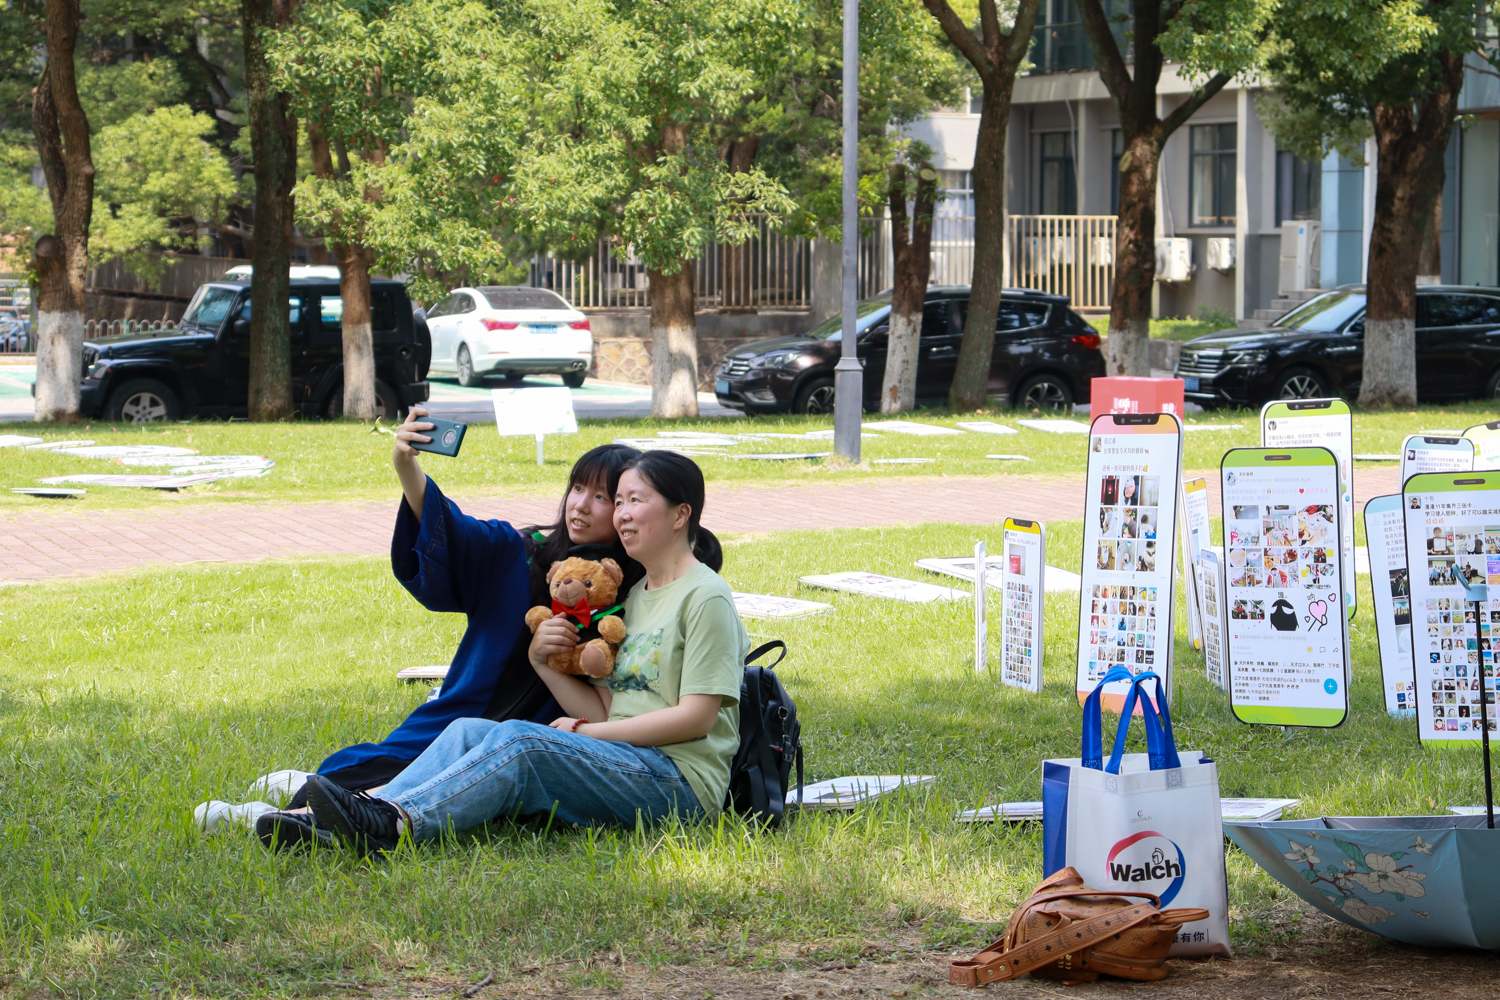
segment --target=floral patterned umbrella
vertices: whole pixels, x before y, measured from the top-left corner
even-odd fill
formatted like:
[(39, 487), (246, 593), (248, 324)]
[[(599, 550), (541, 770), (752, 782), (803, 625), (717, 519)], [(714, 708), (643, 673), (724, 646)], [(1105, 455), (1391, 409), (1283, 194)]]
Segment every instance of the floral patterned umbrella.
[(1263, 869), (1315, 907), (1348, 924), (1411, 944), (1500, 950), (1500, 831), (1486, 828), (1485, 816), (1435, 816), (1431, 817), (1350, 817), (1251, 823), (1224, 823), (1225, 832)]

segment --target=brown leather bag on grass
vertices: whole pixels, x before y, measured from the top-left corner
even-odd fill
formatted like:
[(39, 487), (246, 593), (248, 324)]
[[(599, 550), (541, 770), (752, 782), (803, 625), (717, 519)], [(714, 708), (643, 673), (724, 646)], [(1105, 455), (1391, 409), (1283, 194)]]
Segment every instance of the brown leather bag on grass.
[(1165, 979), (1167, 953), (1181, 925), (1209, 918), (1209, 910), (1198, 908), (1159, 909), (1159, 897), (1147, 893), (1105, 892), (1088, 888), (1075, 868), (1065, 867), (1043, 881), (1015, 911), (1003, 937), (969, 960), (950, 963), (950, 983), (974, 987), (1015, 979), (1028, 973), (1044, 978), (1060, 980), (1066, 985), (1097, 980), (1101, 973), (1144, 982)]

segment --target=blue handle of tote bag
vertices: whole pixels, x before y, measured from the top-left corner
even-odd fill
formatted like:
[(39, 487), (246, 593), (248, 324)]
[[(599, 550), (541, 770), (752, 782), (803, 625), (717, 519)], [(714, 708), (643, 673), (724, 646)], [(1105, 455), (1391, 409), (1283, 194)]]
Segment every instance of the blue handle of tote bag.
[[(1162, 680), (1153, 672), (1147, 671), (1134, 678), (1122, 709), (1121, 722), (1117, 729), (1115, 742), (1109, 762), (1104, 769), (1109, 773), (1118, 774), (1136, 701), (1139, 696), (1145, 726), (1148, 757), (1151, 771), (1182, 767), (1176, 746)], [(1142, 689), (1148, 680), (1156, 682), (1155, 707)]]
[[(1153, 770), (1180, 767), (1162, 684), (1158, 675), (1148, 671), (1137, 677), (1124, 667), (1116, 666), (1104, 675), (1085, 701), (1082, 725), (1081, 757), (1083, 766), (1112, 773), (1118, 773), (1137, 696), (1141, 700), (1146, 733), (1148, 756)], [(1103, 757), (1101, 699), (1104, 686), (1116, 682), (1128, 682), (1131, 686), (1124, 704), (1112, 754), (1106, 768)], [(1156, 699), (1161, 708), (1160, 715), (1149, 699), (1138, 691), (1148, 679), (1156, 681)]]

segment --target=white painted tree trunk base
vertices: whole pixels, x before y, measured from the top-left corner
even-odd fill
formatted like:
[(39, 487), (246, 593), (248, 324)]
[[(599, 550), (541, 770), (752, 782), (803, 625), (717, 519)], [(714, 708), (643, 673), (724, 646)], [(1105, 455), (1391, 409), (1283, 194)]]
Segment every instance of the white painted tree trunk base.
[(1383, 320), (1365, 319), (1364, 350), (1359, 405), (1370, 407), (1414, 407), (1417, 403), (1415, 351), (1415, 319)]
[(1126, 329), (1110, 328), (1105, 344), (1106, 373), (1111, 376), (1131, 376), (1148, 377), (1150, 373), (1149, 320), (1132, 320), (1127, 321)]
[(84, 338), (84, 319), (81, 311), (39, 311), (37, 328), (35, 420), (39, 422), (72, 422), (79, 418), (82, 371), (82, 350)]

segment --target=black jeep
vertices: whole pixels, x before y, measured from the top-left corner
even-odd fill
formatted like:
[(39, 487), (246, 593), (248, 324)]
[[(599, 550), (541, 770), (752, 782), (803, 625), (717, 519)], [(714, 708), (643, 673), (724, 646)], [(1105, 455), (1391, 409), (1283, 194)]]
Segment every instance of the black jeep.
[[(229, 278), (199, 287), (178, 327), (170, 330), (97, 338), (84, 343), (81, 411), (85, 416), (133, 422), (175, 419), (184, 415), (245, 415), (248, 403), (250, 280)], [(342, 301), (337, 280), (296, 277), (290, 281), (290, 364), (294, 403), (307, 415), (339, 416), (343, 401)], [(378, 413), (394, 420), (411, 405), (428, 400), (427, 373), (432, 346), (425, 322), (415, 317), (404, 285), (394, 280), (371, 280), (372, 318)]]

